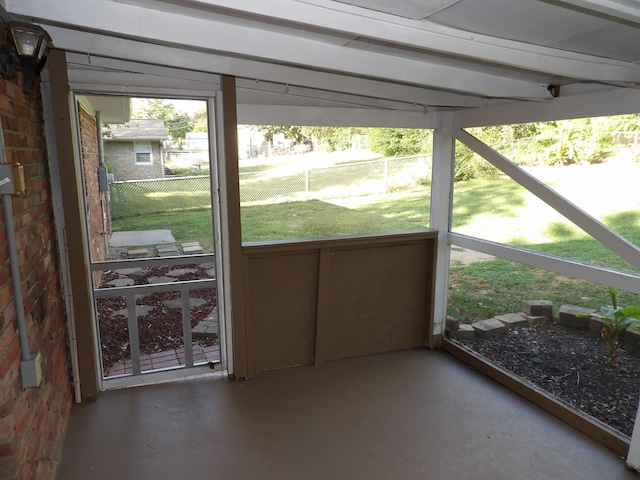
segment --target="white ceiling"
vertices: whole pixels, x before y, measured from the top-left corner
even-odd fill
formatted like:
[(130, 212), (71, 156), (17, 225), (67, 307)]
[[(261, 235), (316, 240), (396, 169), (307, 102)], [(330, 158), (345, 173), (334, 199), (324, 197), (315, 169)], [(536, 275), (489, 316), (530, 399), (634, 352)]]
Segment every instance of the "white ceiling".
[(187, 0), (3, 0), (9, 13), (41, 24), (51, 36), (56, 47), (68, 51), (71, 86), (81, 91), (200, 97), (219, 89), (219, 73), (238, 77), (238, 99), (244, 115), (265, 116), (265, 107), (278, 106), (279, 120), (285, 121), (288, 112), (307, 106), (318, 112), (324, 107), (328, 114), (306, 120), (320, 124), (337, 118), (350, 122), (347, 111), (368, 112), (368, 123), (375, 124), (376, 115), (393, 120), (389, 113), (407, 113), (407, 118), (416, 119), (426, 112), (464, 109), (523, 102), (534, 104), (555, 102), (548, 87), (559, 84), (561, 97), (621, 89), (639, 90), (640, 75), (640, 2), (627, 0)]

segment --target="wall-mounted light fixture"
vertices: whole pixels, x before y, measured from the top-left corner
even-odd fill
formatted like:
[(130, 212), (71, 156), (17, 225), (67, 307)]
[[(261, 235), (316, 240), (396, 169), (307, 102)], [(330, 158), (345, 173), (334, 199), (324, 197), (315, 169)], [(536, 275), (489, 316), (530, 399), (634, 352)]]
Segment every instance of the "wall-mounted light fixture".
[[(38, 25), (15, 21), (10, 21), (5, 24), (10, 43), (15, 49), (23, 74), (23, 91), (31, 94), (33, 77), (40, 72), (46, 61), (47, 53), (47, 49), (51, 42), (51, 39), (47, 32)], [(4, 71), (9, 69), (3, 69), (0, 74), (5, 77), (9, 76), (14, 72)], [(1, 54), (8, 58), (11, 52), (7, 52), (6, 49), (2, 49)]]

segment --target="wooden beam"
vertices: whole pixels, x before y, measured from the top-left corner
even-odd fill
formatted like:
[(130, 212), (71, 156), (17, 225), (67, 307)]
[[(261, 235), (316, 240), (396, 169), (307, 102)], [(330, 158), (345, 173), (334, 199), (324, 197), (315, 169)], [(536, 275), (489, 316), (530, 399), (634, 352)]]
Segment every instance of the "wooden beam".
[(225, 291), (230, 304), (226, 310), (231, 314), (232, 331), (225, 334), (232, 335), (233, 343), (232, 374), (237, 378), (246, 378), (252, 375), (248, 354), (245, 300), (245, 283), (244, 274), (245, 268), (242, 250), (238, 154), (235, 78), (228, 76), (221, 76), (221, 91), (216, 98), (216, 128), (218, 168), (218, 184), (220, 199), (221, 215), (220, 224), (222, 229), (221, 236), (223, 250), (222, 254), (223, 270), (226, 271), (228, 280), (225, 285)]
[[(35, 0), (25, 0), (12, 6), (13, 12), (50, 22), (76, 26), (86, 30), (109, 32), (113, 35), (143, 40), (150, 43), (178, 46), (184, 49), (197, 49), (262, 59), (281, 64), (298, 65), (315, 70), (331, 71), (428, 87), (500, 98), (544, 99), (550, 97), (545, 85), (483, 72), (376, 52), (359, 50), (340, 45), (329, 35), (305, 35), (303, 31), (265, 28), (244, 22), (226, 22), (222, 16), (192, 16), (167, 12), (116, 2), (109, 2), (109, 8), (105, 9), (104, 0), (85, 0), (80, 3), (62, 0), (54, 4)], [(145, 19), (144, 28), (141, 28), (140, 17)]]
[(640, 89), (632, 89), (617, 88), (599, 92), (550, 99), (544, 102), (516, 102), (509, 104), (459, 111), (455, 113), (455, 126), (461, 128), (545, 121), (636, 113), (640, 112)]
[(628, 3), (622, 3), (618, 1), (606, 0), (555, 0), (554, 4), (564, 4), (579, 8), (582, 11), (592, 12), (598, 14), (603, 14), (606, 16), (622, 20), (628, 23), (640, 24), (640, 6), (635, 6)]
[(640, 269), (640, 248), (627, 240), (562, 196), (499, 153), (463, 130), (456, 130), (455, 137), (510, 177), (579, 227), (592, 236), (606, 247), (636, 268)]
[(449, 276), (450, 250), (447, 235), (450, 230), (451, 218), (453, 183), (453, 177), (455, 158), (455, 146), (452, 125), (453, 117), (450, 112), (443, 112), (438, 114), (436, 128), (434, 132), (433, 145), (432, 178), (431, 187), (430, 228), (438, 231), (437, 252), (435, 270), (434, 299), (434, 335), (442, 334), (447, 310), (447, 302), (449, 287)]
[(618, 289), (634, 293), (640, 294), (640, 283), (637, 275), (622, 272), (552, 256), (520, 248), (455, 233), (450, 233), (447, 240), (450, 244), (477, 251), (491, 255), (571, 277), (581, 279), (604, 286), (612, 286)]
[(431, 113), (398, 111), (374, 109), (287, 106), (275, 105), (261, 105), (239, 104), (238, 109), (238, 120), (240, 124), (285, 125), (324, 126), (346, 126), (393, 128), (434, 128), (435, 114)]
[(83, 399), (96, 399), (99, 393), (98, 356), (96, 349), (96, 326), (91, 288), (92, 283), (85, 214), (83, 201), (84, 189), (78, 169), (79, 160), (78, 144), (75, 128), (75, 104), (69, 92), (67, 74), (67, 66), (64, 52), (53, 48), (49, 53), (48, 62), (49, 77), (55, 122), (56, 146), (60, 170), (66, 173), (60, 177), (64, 210), (66, 251), (68, 255), (70, 289), (71, 293), (71, 306), (76, 324), (77, 345), (81, 394)]
[[(382, 42), (486, 62), (559, 76), (605, 82), (631, 82), (640, 81), (640, 66), (631, 63), (533, 45), (469, 32), (424, 21), (418, 21), (324, 0), (312, 0), (308, 2), (294, 2), (287, 0), (247, 0), (240, 4), (235, 0), (186, 0), (186, 4), (218, 11), (222, 9), (236, 11), (239, 15), (249, 14), (267, 18), (272, 22), (280, 22), (284, 20), (316, 29), (320, 27), (350, 37), (362, 37)], [(631, 7), (606, 9), (602, 10), (629, 18), (638, 10)], [(582, 4), (614, 4), (610, 1), (567, 0), (563, 3)]]
[(135, 40), (105, 36), (100, 34), (77, 31), (48, 25), (47, 29), (59, 48), (68, 52), (79, 52), (79, 55), (86, 55), (118, 58), (143, 64), (169, 66), (186, 71), (185, 75), (189, 75), (188, 71), (207, 72), (230, 75), (252, 80), (277, 82), (283, 85), (302, 86), (329, 92), (337, 92), (410, 103), (425, 106), (468, 107), (479, 107), (505, 103), (505, 100), (493, 100), (481, 97), (431, 90), (415, 86), (397, 84), (389, 82), (355, 77), (334, 73), (323, 72), (253, 60), (232, 57), (213, 53), (187, 50), (179, 48), (139, 42)]

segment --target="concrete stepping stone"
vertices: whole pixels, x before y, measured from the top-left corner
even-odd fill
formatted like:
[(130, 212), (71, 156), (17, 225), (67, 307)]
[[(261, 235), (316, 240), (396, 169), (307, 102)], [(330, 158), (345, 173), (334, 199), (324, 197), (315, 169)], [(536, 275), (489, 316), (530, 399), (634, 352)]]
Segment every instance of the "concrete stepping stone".
[(168, 283), (175, 282), (176, 278), (171, 277), (167, 276), (155, 276), (153, 277), (149, 277), (149, 282), (153, 284)]
[(128, 268), (118, 269), (114, 271), (116, 273), (120, 275), (124, 275), (124, 276), (132, 274), (137, 273), (143, 270), (143, 269), (139, 267), (135, 267), (133, 268)]
[(178, 269), (172, 270), (167, 273), (168, 276), (174, 277), (178, 277), (187, 274), (192, 273), (196, 273), (196, 269), (192, 269), (188, 268), (189, 269)]
[(480, 338), (490, 338), (497, 335), (505, 333), (507, 329), (504, 324), (495, 318), (490, 319), (482, 320), (475, 322), (471, 325), (475, 331), (475, 335)]
[(135, 280), (128, 278), (118, 278), (107, 282), (107, 284), (116, 287), (120, 287), (131, 286), (135, 284)]
[(150, 256), (149, 253), (148, 249), (133, 249), (127, 251), (127, 255), (130, 257), (135, 258), (145, 258)]
[(199, 242), (187, 242), (182, 244), (182, 248), (184, 253), (186, 254), (193, 253), (202, 253), (203, 249)]
[[(182, 299), (172, 299), (161, 302), (168, 308), (182, 308)], [(190, 307), (199, 307), (204, 305), (208, 302), (205, 299), (189, 297), (189, 303)]]
[(206, 274), (212, 278), (216, 279), (216, 270), (215, 268), (211, 268), (211, 269), (206, 270)]
[(217, 307), (212, 310), (211, 314), (198, 323), (192, 330), (192, 338), (219, 336), (219, 327), (218, 314)]
[(496, 315), (494, 318), (498, 320), (505, 325), (506, 329), (511, 329), (526, 326), (528, 323), (524, 317), (517, 313), (507, 313), (509, 314)]
[(590, 315), (596, 311), (595, 309), (572, 305), (562, 305), (558, 313), (559, 323), (564, 326), (583, 328), (588, 328), (590, 324)]
[(179, 254), (179, 252), (177, 246), (173, 245), (158, 245), (156, 248), (157, 251), (159, 256), (175, 256)]

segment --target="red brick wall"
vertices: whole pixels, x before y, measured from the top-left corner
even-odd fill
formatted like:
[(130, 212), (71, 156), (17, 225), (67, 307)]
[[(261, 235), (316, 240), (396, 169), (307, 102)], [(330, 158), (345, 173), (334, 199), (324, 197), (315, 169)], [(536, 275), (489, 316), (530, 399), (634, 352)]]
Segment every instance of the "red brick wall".
[[(82, 159), (85, 183), (85, 191), (88, 219), (88, 230), (90, 241), (90, 250), (92, 261), (106, 260), (106, 243), (107, 236), (110, 231), (110, 219), (108, 197), (108, 192), (100, 192), (98, 172), (99, 164), (99, 156), (97, 126), (96, 119), (79, 104), (78, 109)], [(94, 282), (100, 282), (100, 272), (94, 272)]]
[(0, 79), (0, 113), (9, 163), (24, 164), (27, 192), (23, 197), (12, 196), (23, 295), (31, 353), (41, 352), (43, 359), (43, 382), (40, 387), (23, 390), (20, 372), (21, 356), (13, 296), (3, 209), (0, 209), (0, 478), (4, 480), (53, 479), (61, 453), (62, 442), (72, 402), (68, 347), (50, 190), (49, 174), (43, 129), (42, 109), (39, 94), (27, 97), (22, 93), (19, 74), (8, 80)]

